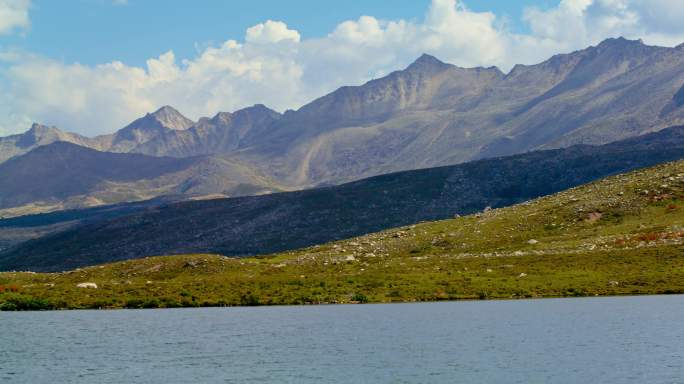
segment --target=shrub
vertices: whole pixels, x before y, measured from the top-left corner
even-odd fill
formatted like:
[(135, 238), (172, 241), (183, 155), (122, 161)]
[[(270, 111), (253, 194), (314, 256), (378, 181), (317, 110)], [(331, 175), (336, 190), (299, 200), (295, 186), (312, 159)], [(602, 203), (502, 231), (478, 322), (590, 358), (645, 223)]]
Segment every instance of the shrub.
[(159, 308), (160, 305), (158, 300), (156, 299), (148, 299), (142, 303), (142, 308)]
[(242, 295), (240, 300), (240, 304), (244, 306), (257, 306), (261, 305), (261, 303), (259, 297), (251, 293), (247, 293), (247, 294)]
[(5, 299), (5, 301), (0, 304), (0, 311), (26, 311), (49, 310), (55, 307), (46, 300), (35, 298), (29, 296), (17, 295)]
[(125, 308), (135, 309), (140, 308), (142, 307), (143, 301), (140, 299), (130, 299), (126, 301)]
[(186, 300), (188, 299), (183, 299), (180, 304), (181, 304), (182, 307), (198, 307), (199, 305), (199, 303), (193, 300), (194, 301)]
[(182, 306), (180, 302), (173, 298), (167, 297), (165, 297), (160, 299), (160, 307), (167, 308), (177, 308)]
[(360, 303), (366, 303), (368, 302), (368, 298), (364, 295), (359, 293), (355, 293), (351, 298), (351, 302), (352, 301)]

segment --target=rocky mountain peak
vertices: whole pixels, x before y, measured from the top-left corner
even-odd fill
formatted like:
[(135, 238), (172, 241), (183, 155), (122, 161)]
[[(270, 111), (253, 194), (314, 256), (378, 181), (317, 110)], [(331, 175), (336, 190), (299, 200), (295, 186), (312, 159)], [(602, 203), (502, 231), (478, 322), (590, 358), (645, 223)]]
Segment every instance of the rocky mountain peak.
[[(19, 140), (15, 144), (20, 148), (30, 148), (37, 145), (45, 145), (60, 139), (64, 134), (56, 127), (51, 127), (37, 123), (33, 123), (30, 129), (23, 134), (19, 136)], [(7, 160), (0, 156), (1, 161)]]
[(619, 48), (631, 46), (643, 46), (645, 45), (641, 39), (634, 40), (630, 40), (623, 37), (618, 37), (616, 38), (608, 38), (604, 40), (597, 45), (597, 48), (612, 48), (616, 47)]
[(443, 70), (447, 68), (451, 67), (451, 65), (443, 62), (435, 57), (431, 55), (424, 53), (416, 60), (412, 64), (407, 67), (406, 71), (417, 72), (434, 72)]
[(215, 116), (210, 119), (211, 122), (221, 124), (225, 124), (231, 121), (233, 114), (229, 112), (218, 112)]
[(193, 121), (187, 118), (174, 108), (167, 105), (160, 108), (153, 113), (148, 115), (156, 120), (160, 123), (165, 127), (170, 129), (179, 130), (184, 130), (192, 126), (194, 123)]
[(37, 143), (41, 142), (45, 140), (53, 140), (61, 135), (62, 133), (59, 129), (53, 126), (52, 127), (37, 123), (33, 123), (31, 127), (24, 135), (24, 141), (27, 140), (33, 143)]
[(59, 131), (60, 130), (55, 127), (51, 127), (38, 123), (33, 123), (30, 129), (29, 129), (27, 133), (34, 135), (42, 135), (47, 133)]
[(269, 108), (262, 104), (255, 104), (255, 105), (245, 108), (238, 110), (233, 114), (237, 116), (242, 115), (248, 115), (257, 117), (262, 116), (277, 116), (281, 114)]

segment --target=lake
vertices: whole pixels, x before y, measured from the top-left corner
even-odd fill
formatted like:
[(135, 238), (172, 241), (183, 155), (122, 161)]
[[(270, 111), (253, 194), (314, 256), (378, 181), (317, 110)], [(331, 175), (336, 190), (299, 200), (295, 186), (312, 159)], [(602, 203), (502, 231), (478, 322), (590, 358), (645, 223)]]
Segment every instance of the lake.
[(425, 303), (410, 304), (184, 309), (0, 313), (0, 383), (405, 383), (684, 383), (684, 296), (665, 296)]

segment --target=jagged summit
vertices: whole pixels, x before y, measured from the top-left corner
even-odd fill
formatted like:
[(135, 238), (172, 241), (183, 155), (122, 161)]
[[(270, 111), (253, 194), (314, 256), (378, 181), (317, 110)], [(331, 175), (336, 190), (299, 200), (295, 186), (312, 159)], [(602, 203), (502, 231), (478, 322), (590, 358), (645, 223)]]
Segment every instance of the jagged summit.
[(599, 48), (604, 47), (621, 47), (633, 45), (634, 46), (644, 46), (643, 39), (636, 39), (632, 40), (621, 36), (616, 38), (608, 38), (600, 42), (597, 46)]
[(273, 116), (278, 116), (281, 114), (269, 108), (263, 104), (255, 104), (255, 105), (237, 110), (233, 114), (234, 116), (245, 115), (249, 115), (260, 116), (264, 115)]
[(23, 147), (30, 147), (36, 145), (44, 145), (56, 141), (65, 139), (66, 134), (54, 126), (48, 126), (38, 123), (33, 123), (30, 129), (22, 135), (17, 143), (18, 146)]
[(443, 62), (434, 56), (424, 53), (405, 69), (408, 71), (427, 71), (442, 70), (451, 67), (452, 65)]
[(152, 114), (147, 113), (146, 117), (151, 117), (155, 119), (159, 122), (165, 127), (170, 129), (179, 130), (183, 130), (188, 128), (195, 124), (194, 122), (182, 115), (179, 111), (174, 108), (167, 105), (160, 108)]
[(206, 120), (216, 122), (222, 122), (226, 123), (232, 119), (249, 116), (255, 117), (266, 116), (270, 117), (275, 118), (281, 115), (280, 113), (269, 108), (263, 104), (255, 104), (255, 105), (239, 109), (233, 112), (219, 112), (210, 119), (206, 118), (199, 119), (202, 121)]
[(39, 138), (48, 134), (57, 134), (62, 132), (56, 127), (54, 126), (49, 126), (34, 122), (31, 127), (25, 134), (34, 137)]

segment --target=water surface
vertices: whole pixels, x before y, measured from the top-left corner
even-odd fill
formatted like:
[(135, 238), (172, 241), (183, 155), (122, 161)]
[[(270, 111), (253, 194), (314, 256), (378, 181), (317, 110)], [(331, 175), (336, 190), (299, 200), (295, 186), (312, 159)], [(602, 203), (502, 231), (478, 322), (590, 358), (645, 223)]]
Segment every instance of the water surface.
[(0, 313), (0, 383), (386, 383), (684, 383), (684, 296), (630, 297), (507, 301), (454, 302), (419, 304), (137, 310)]

